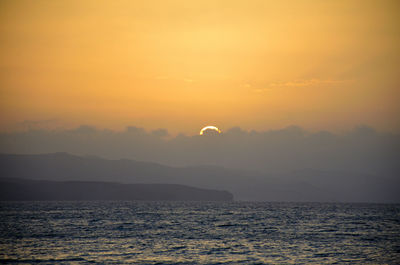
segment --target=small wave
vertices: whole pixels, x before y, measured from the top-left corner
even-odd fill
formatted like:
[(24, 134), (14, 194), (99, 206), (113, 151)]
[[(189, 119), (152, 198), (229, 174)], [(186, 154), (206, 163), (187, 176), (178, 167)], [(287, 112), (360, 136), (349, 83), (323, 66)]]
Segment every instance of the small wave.
[(55, 259), (11, 259), (0, 259), (0, 263), (2, 264), (13, 263), (29, 263), (27, 264), (36, 263), (45, 263), (64, 262), (68, 262), (83, 261), (92, 263), (92, 261), (89, 261), (83, 258), (80, 258), (76, 257), (78, 258), (73, 258)]

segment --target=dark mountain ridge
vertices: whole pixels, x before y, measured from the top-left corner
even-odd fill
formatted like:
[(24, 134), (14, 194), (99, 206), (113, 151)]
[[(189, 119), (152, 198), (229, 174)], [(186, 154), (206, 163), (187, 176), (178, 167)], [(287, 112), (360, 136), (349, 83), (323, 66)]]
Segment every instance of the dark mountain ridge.
[(14, 178), (0, 178), (0, 201), (15, 200), (19, 201), (32, 200), (38, 201), (47, 200), (45, 201), (55, 200), (59, 201), (66, 200), (128, 200), (169, 201), (233, 201), (233, 195), (226, 191), (209, 190), (174, 184), (126, 184), (107, 182), (65, 181), (30, 180)]
[(179, 184), (206, 189), (225, 190), (231, 191), (236, 200), (269, 201), (299, 201), (342, 202), (400, 202), (400, 196), (398, 192), (399, 183), (395, 180), (377, 176), (343, 171), (325, 171), (309, 169), (297, 172), (290, 172), (270, 175), (253, 171), (227, 169), (221, 167), (211, 166), (172, 167), (150, 162), (140, 162), (126, 159), (110, 160), (92, 156), (88, 157), (77, 156), (66, 153), (54, 153), (35, 155), (0, 154), (0, 178), (16, 178), (38, 180), (65, 181), (76, 181), (115, 182), (127, 184), (143, 183), (148, 184)]

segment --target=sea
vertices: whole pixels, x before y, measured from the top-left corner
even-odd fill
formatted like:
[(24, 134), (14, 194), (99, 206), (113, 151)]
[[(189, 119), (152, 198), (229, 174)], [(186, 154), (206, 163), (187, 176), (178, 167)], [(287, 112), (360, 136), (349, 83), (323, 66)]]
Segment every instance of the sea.
[(205, 264), (400, 264), (400, 204), (324, 203), (229, 202), (142, 202), (120, 201), (75, 201), (46, 202), (0, 202), (0, 263), (5, 264)]

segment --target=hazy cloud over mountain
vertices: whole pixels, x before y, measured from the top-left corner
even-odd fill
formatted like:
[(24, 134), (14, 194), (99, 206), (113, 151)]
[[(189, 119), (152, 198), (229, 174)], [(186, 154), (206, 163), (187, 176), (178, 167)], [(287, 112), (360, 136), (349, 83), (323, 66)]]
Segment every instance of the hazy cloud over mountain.
[(245, 131), (238, 127), (232, 128), (219, 135), (197, 136), (188, 136), (181, 134), (171, 138), (165, 128), (151, 131), (132, 126), (122, 131), (100, 130), (90, 126), (83, 125), (75, 129), (69, 130), (31, 130), (24, 132), (4, 133), (0, 134), (0, 153), (21, 153), (26, 154), (60, 152), (67, 152), (80, 155), (94, 155), (106, 158), (117, 159), (126, 158), (143, 161), (151, 161), (173, 166), (208, 165), (216, 165), (231, 168), (247, 169), (270, 173), (287, 172), (306, 169), (360, 172), (377, 175), (392, 176), (397, 176), (399, 172), (400, 136), (396, 134), (382, 133), (364, 125), (342, 134), (336, 134), (325, 131), (313, 133), (306, 131), (299, 127), (293, 126), (279, 130), (261, 131)]

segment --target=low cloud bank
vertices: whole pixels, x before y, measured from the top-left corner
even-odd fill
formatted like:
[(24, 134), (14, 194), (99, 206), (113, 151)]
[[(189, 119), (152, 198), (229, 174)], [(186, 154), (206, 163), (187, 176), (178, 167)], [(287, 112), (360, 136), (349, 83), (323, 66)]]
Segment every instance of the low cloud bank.
[(400, 135), (379, 132), (369, 127), (358, 127), (344, 134), (335, 134), (325, 131), (314, 133), (309, 132), (299, 127), (293, 126), (279, 130), (261, 131), (245, 131), (238, 127), (233, 128), (219, 135), (197, 136), (190, 136), (180, 135), (170, 138), (166, 129), (151, 131), (136, 127), (128, 127), (123, 131), (100, 130), (90, 126), (83, 125), (73, 130), (31, 130), (24, 132), (0, 133), (0, 152), (5, 153), (33, 154), (59, 152), (66, 152), (79, 155), (93, 155), (111, 159), (127, 158), (142, 161), (151, 161), (173, 166), (212, 165), (270, 173), (288, 172), (308, 169), (319, 170), (357, 172), (386, 176), (395, 177), (399, 174)]

